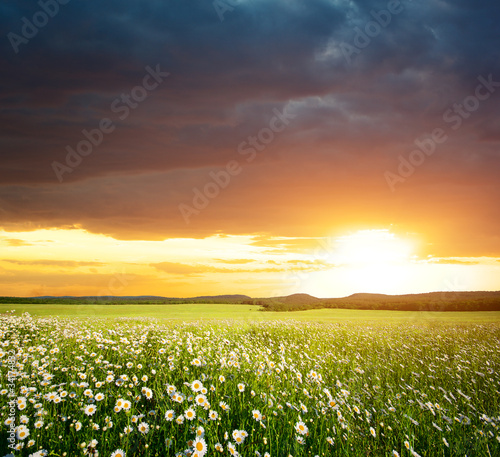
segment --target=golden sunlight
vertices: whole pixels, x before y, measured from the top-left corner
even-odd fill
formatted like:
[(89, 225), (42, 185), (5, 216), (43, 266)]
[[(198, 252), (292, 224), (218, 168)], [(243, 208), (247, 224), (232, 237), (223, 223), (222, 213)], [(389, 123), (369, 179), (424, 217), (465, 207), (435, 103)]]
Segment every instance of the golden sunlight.
[(333, 263), (342, 266), (344, 271), (344, 281), (355, 286), (354, 290), (358, 290), (361, 284), (366, 291), (384, 293), (396, 293), (397, 288), (402, 282), (406, 283), (412, 263), (412, 256), (415, 252), (415, 243), (397, 236), (387, 230), (362, 230), (352, 234), (337, 238), (337, 248), (333, 258)]
[(93, 234), (81, 229), (41, 229), (28, 232), (8, 232), (0, 230), (0, 285), (3, 295), (29, 296), (48, 295), (141, 295), (146, 290), (153, 295), (186, 297), (196, 295), (216, 295), (220, 293), (242, 293), (251, 296), (279, 296), (301, 292), (320, 297), (340, 297), (359, 292), (397, 294), (450, 290), (493, 290), (500, 273), (499, 259), (470, 258), (435, 258), (421, 255), (419, 237), (393, 233), (390, 229), (365, 230), (323, 238), (294, 238), (245, 235), (216, 235), (202, 239), (174, 238), (158, 241), (134, 240), (120, 240), (101, 234)]
[(337, 239), (338, 246), (334, 261), (344, 265), (367, 266), (372, 265), (381, 268), (409, 260), (415, 249), (414, 243), (409, 240), (400, 238), (386, 230), (362, 230), (353, 234), (344, 236)]
[(416, 240), (396, 235), (387, 229), (372, 229), (370, 230), (361, 230), (350, 234), (337, 237), (332, 247), (331, 253), (328, 257), (328, 262), (335, 266), (330, 269), (310, 276), (307, 281), (306, 290), (314, 290), (321, 296), (346, 295), (357, 292), (385, 293), (392, 294), (401, 293), (413, 283), (419, 275), (414, 272), (417, 244)]

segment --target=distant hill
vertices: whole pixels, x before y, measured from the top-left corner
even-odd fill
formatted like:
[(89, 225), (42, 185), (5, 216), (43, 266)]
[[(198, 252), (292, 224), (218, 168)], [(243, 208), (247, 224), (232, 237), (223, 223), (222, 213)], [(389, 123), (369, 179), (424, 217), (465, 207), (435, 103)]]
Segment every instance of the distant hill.
[[(132, 296), (101, 296), (97, 297), (112, 300), (143, 301), (144, 300), (198, 300), (228, 300), (235, 301), (252, 299), (248, 296), (235, 294), (235, 295), (202, 296), (187, 298), (178, 298), (148, 295)], [(29, 299), (60, 299), (83, 300), (96, 299), (96, 296), (38, 296), (36, 297), (29, 297)]]
[(388, 310), (435, 311), (500, 311), (500, 291), (490, 292), (457, 292), (446, 291), (418, 294), (394, 295), (358, 293), (342, 298), (331, 298), (321, 299), (309, 296), (305, 300), (296, 299), (288, 300), (289, 297), (280, 297), (264, 300), (261, 304), (266, 310), (279, 311), (289, 311), (326, 308)]
[(203, 296), (195, 297), (192, 299), (197, 300), (207, 300), (205, 299), (214, 300), (235, 301), (246, 300), (251, 300), (251, 297), (250, 297), (246, 295), (235, 294), (233, 295), (225, 295), (207, 296)]
[(458, 292), (454, 291), (444, 291), (440, 292), (435, 292), (415, 294), (393, 295), (380, 294), (362, 293), (351, 294), (350, 296), (338, 299), (327, 299), (330, 300), (388, 300), (398, 301), (402, 299), (412, 301), (424, 299), (454, 300), (459, 296), (461, 300), (466, 299), (472, 299), (487, 298), (500, 297), (500, 291), (462, 291)]
[(308, 305), (320, 303), (322, 300), (316, 297), (312, 296), (308, 294), (304, 294), (298, 293), (299, 294), (294, 294), (287, 296), (279, 297), (275, 297), (271, 299), (277, 302), (293, 305)]
[(136, 296), (107, 296), (97, 297), (87, 296), (79, 297), (71, 296), (7, 297), (0, 297), (0, 303), (17, 304), (129, 304), (156, 304), (160, 305), (198, 303), (214, 304), (218, 303), (255, 305), (259, 305), (263, 311), (293, 311), (326, 308), (352, 309), (389, 310), (433, 311), (500, 311), (500, 291), (489, 292), (485, 291), (463, 292), (454, 292), (445, 291), (419, 294), (393, 295), (362, 293), (358, 293), (342, 298), (319, 298), (306, 294), (299, 293), (286, 296), (263, 298), (252, 298), (246, 295), (236, 294), (179, 298), (146, 295)]
[(253, 299), (246, 295), (236, 294), (228, 295), (204, 296), (181, 298), (148, 295), (132, 296), (48, 296), (26, 297), (0, 297), (0, 303), (18, 304), (133, 304), (173, 304), (196, 303), (214, 303), (245, 304)]
[[(145, 300), (169, 300), (174, 298), (158, 296), (142, 295), (140, 296), (101, 296), (98, 298), (104, 298), (112, 300), (140, 300), (138, 301)], [(59, 299), (82, 300), (95, 299), (97, 296), (38, 296), (36, 297), (28, 297), (35, 299)]]

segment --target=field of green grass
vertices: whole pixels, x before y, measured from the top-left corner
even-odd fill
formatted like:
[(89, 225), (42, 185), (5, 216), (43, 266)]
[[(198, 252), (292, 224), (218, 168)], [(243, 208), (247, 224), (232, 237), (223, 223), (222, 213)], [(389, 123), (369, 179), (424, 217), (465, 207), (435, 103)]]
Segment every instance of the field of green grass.
[(290, 312), (262, 312), (258, 306), (244, 305), (214, 304), (145, 305), (40, 305), (0, 304), (0, 314), (14, 309), (17, 315), (27, 312), (34, 316), (50, 316), (84, 318), (98, 317), (105, 318), (115, 318), (119, 317), (138, 318), (145, 317), (163, 320), (174, 319), (190, 321), (194, 320), (227, 319), (254, 321), (263, 321), (292, 319), (300, 321), (325, 322), (378, 322), (382, 323), (427, 322), (472, 323), (500, 322), (500, 312), (495, 311), (487, 312), (422, 312), (400, 311), (360, 310), (336, 309), (325, 309)]
[(171, 457), (238, 456), (245, 457), (413, 457), (500, 456), (500, 330), (499, 313), (426, 313), (327, 309), (286, 313), (261, 312), (258, 307), (243, 305), (41, 305), (0, 305), (0, 456), (15, 452), (15, 456)]

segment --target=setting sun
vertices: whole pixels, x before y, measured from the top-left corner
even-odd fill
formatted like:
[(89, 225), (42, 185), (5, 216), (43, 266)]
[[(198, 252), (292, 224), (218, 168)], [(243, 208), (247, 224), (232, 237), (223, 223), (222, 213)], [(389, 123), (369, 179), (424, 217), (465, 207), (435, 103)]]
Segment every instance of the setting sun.
[(403, 262), (408, 261), (414, 250), (414, 244), (408, 240), (401, 239), (387, 230), (362, 230), (353, 234), (340, 237), (337, 239), (338, 247), (334, 260), (342, 264), (361, 266), (377, 266), (381, 267), (389, 265), (394, 265)]
[(0, 260), (0, 282), (5, 295), (31, 296), (48, 295), (142, 295), (146, 290), (153, 295), (185, 297), (199, 295), (226, 293), (254, 296), (281, 296), (291, 293), (305, 292), (318, 297), (339, 297), (358, 292), (398, 294), (448, 290), (490, 290), (496, 287), (500, 271), (500, 264), (495, 258), (467, 257), (434, 257), (425, 252), (423, 236), (396, 232), (389, 229), (367, 229), (337, 234), (329, 237), (282, 237), (247, 235), (215, 235), (204, 238), (171, 238), (164, 240), (119, 240), (107, 235), (91, 233), (81, 228), (67, 229), (47, 229), (14, 232), (0, 231), (0, 246), (2, 253)]
[(365, 291), (387, 293), (393, 293), (406, 278), (412, 265), (411, 259), (414, 249), (414, 245), (411, 241), (400, 238), (386, 230), (362, 230), (350, 235), (343, 236), (338, 239), (338, 249), (333, 262), (345, 268), (345, 279), (348, 284), (358, 285), (362, 284)]

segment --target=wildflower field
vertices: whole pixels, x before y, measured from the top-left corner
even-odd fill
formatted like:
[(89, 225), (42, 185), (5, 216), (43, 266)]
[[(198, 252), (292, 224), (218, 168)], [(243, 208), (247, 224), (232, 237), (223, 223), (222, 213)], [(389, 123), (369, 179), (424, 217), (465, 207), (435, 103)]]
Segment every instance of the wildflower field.
[(207, 322), (162, 322), (154, 320), (53, 318), (8, 314), (1, 315), (0, 455), (109, 456), (308, 456), (500, 456), (500, 324), (426, 325), (416, 322), (403, 324), (321, 323), (274, 321), (254, 323), (218, 320)]

